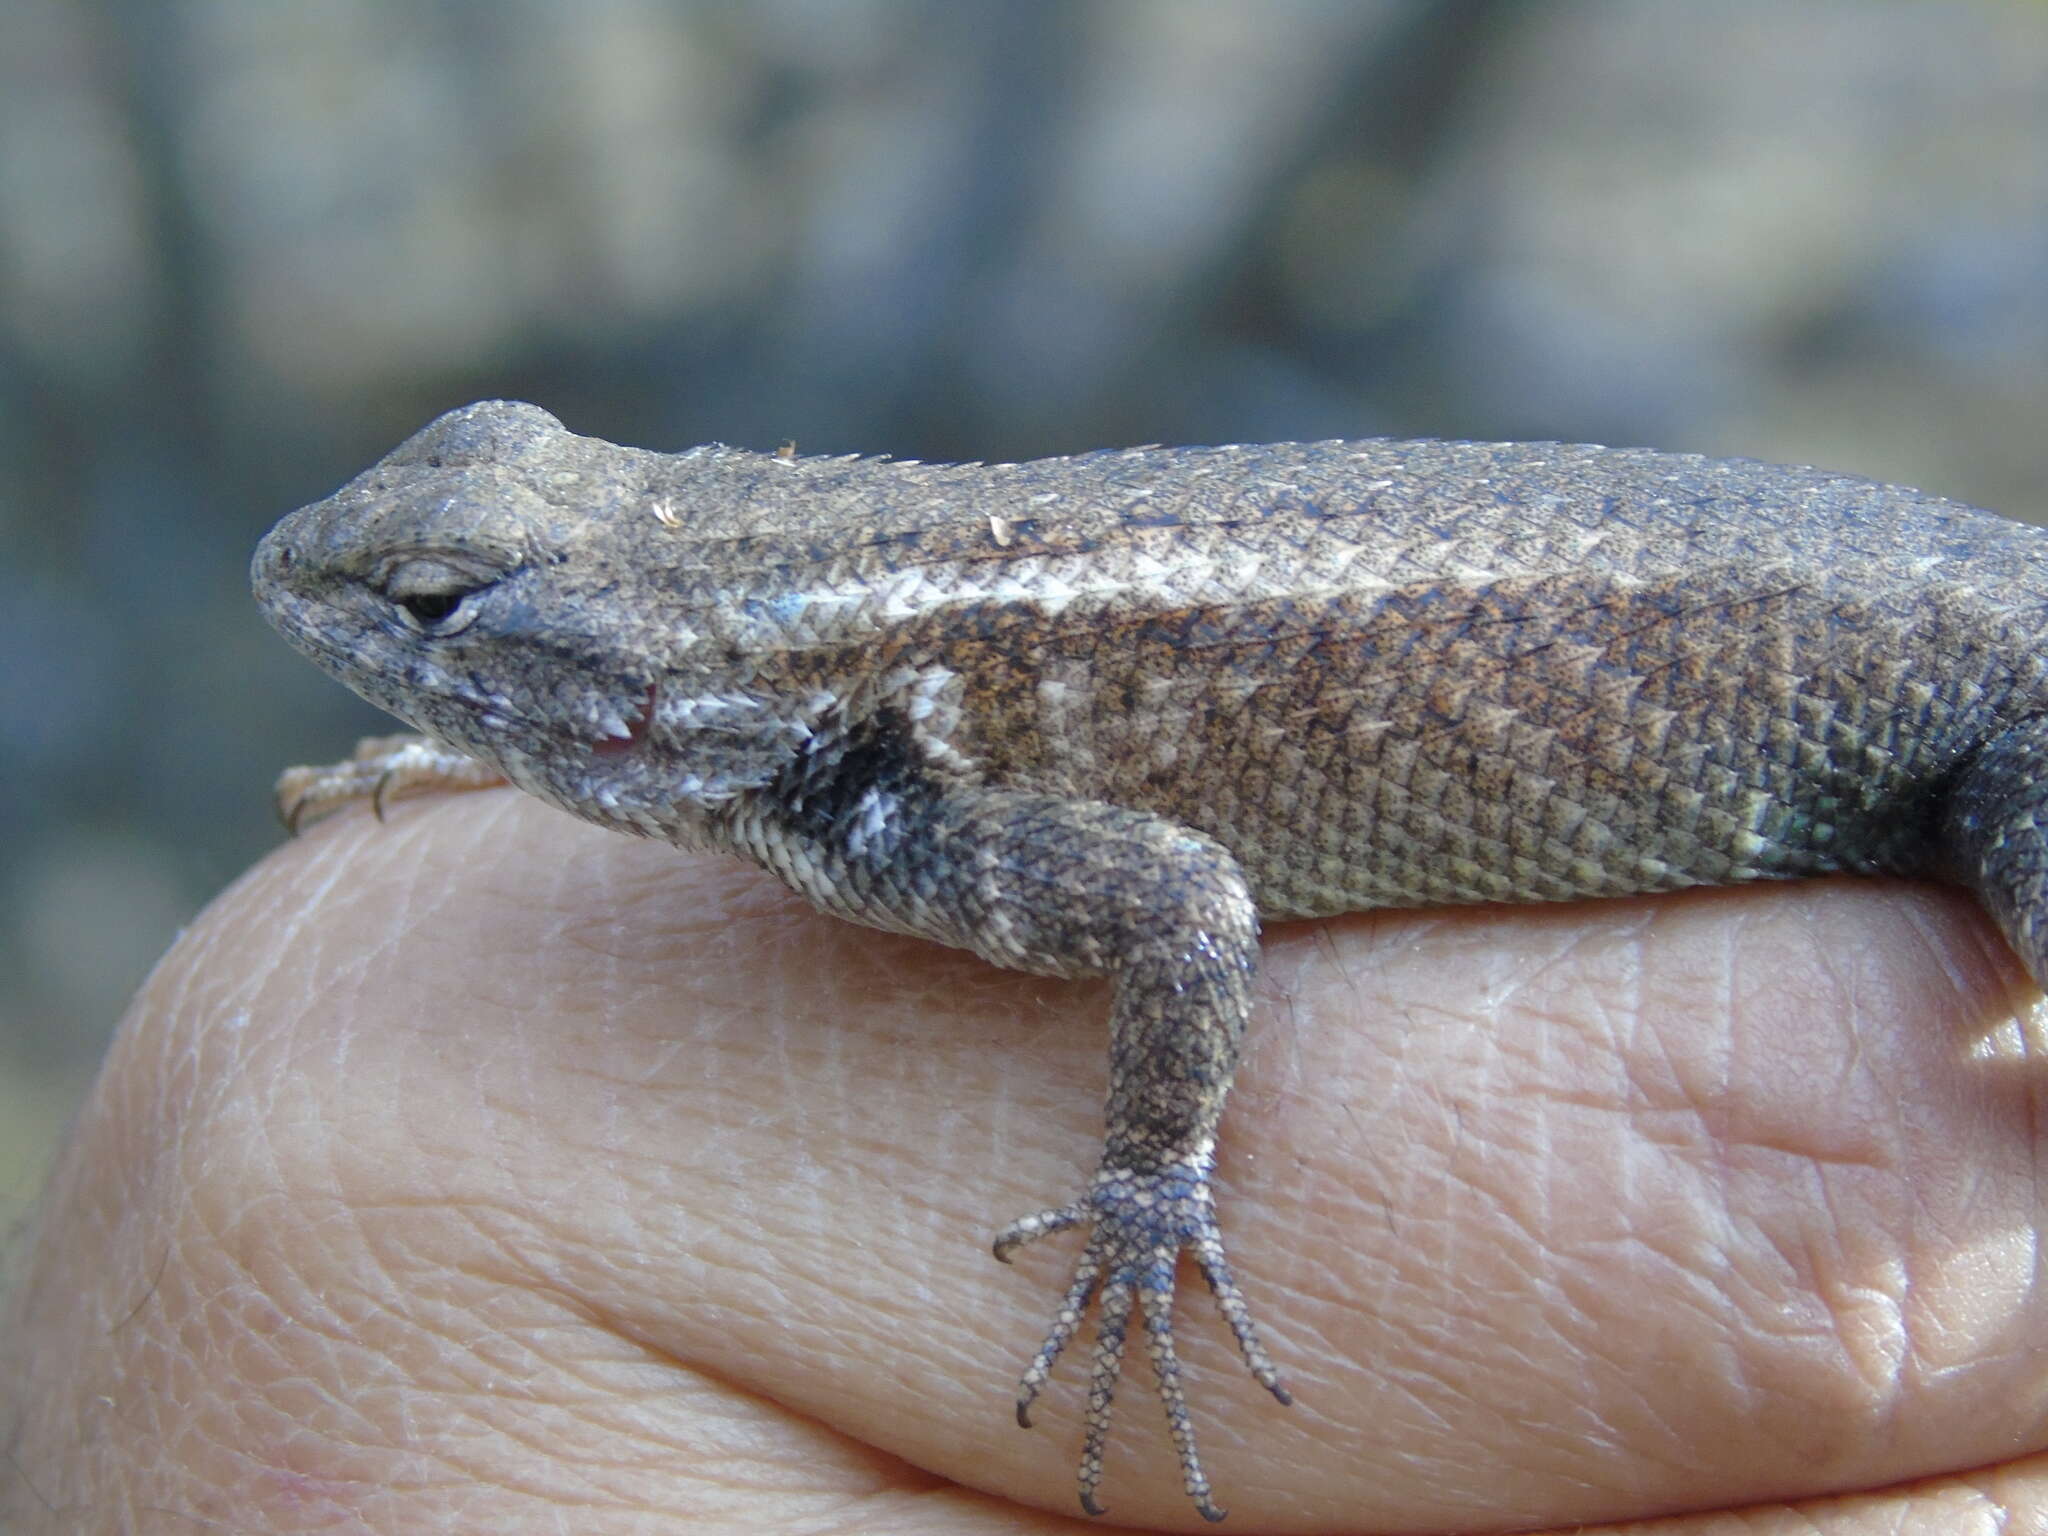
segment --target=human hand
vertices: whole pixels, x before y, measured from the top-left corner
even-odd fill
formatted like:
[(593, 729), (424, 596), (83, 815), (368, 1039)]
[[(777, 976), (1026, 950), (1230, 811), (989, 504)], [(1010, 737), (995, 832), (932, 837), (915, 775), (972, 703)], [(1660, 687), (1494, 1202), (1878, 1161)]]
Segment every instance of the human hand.
[[(1060, 1240), (996, 1265), (986, 1242), (1010, 1218), (1067, 1197), (1094, 1166), (1107, 990), (1000, 973), (967, 956), (825, 919), (738, 863), (629, 842), (502, 791), (335, 819), (273, 855), (195, 921), (136, 1000), (52, 1183), (7, 1339), (12, 1530), (1098, 1530), (1071, 1506), (1085, 1361), (1066, 1361), (1025, 1434), (1010, 1398), (1072, 1263)], [(2048, 1092), (2017, 966), (1964, 898), (1926, 888), (1844, 881), (1564, 907), (1354, 917), (1270, 933), (1253, 1040), (1225, 1126), (1217, 1194), (1236, 1270), (1298, 1403), (1282, 1410), (1247, 1378), (1197, 1285), (1183, 1280), (1178, 1332), (1206, 1462), (1238, 1532), (1559, 1529), (1678, 1511), (1655, 1536), (2048, 1529), (2038, 1147)], [(1129, 1372), (1103, 1486), (1112, 1521), (1194, 1528), (1142, 1365)]]

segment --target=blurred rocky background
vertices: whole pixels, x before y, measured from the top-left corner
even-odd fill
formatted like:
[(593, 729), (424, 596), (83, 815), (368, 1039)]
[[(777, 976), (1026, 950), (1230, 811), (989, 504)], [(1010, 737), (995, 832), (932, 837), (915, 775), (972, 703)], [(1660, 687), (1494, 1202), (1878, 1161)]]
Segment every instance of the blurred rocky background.
[(21, 1209), (127, 995), (183, 920), (277, 838), (266, 796), (279, 765), (336, 757), (381, 722), (271, 636), (245, 596), (246, 554), (279, 513), (326, 492), (442, 409), (488, 394), (541, 401), (578, 430), (662, 449), (708, 440), (924, 457), (1012, 457), (1116, 444), (1399, 434), (1582, 439), (1811, 462), (1915, 483), (2023, 515), (2048, 508), (2048, 5), (1889, 0), (740, 0), (692, 5), (645, 0), (0, 0), (0, 1215)]

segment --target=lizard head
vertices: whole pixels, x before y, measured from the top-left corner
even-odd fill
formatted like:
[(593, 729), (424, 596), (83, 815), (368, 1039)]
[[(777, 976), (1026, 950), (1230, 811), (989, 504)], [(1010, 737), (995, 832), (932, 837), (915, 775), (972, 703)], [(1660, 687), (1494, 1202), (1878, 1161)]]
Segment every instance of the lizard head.
[(692, 615), (713, 602), (648, 569), (632, 532), (649, 524), (645, 463), (661, 458), (578, 436), (537, 406), (488, 401), (444, 415), (331, 496), (288, 515), (262, 540), (252, 563), (252, 588), (267, 617), (293, 645), (364, 697), (446, 745), (494, 765), (515, 783), (589, 819), (688, 840), (691, 822), (773, 770), (807, 731), (736, 673), (721, 644), (692, 633)]

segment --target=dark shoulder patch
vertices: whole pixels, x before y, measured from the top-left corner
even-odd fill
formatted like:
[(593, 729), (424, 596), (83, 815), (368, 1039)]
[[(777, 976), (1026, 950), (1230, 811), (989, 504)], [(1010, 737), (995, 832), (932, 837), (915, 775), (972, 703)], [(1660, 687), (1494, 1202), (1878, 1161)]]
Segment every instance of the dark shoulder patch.
[(915, 799), (929, 790), (929, 775), (907, 719), (896, 708), (884, 708), (848, 726), (829, 717), (768, 788), (791, 828), (809, 839), (824, 840), (846, 824), (865, 799), (876, 794), (898, 800)]

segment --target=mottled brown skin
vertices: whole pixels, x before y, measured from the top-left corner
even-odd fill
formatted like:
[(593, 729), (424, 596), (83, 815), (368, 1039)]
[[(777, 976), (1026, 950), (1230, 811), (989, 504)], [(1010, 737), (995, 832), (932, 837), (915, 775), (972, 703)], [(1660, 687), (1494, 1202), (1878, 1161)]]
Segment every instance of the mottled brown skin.
[(592, 822), (751, 858), (827, 911), (1048, 975), (1114, 977), (1107, 1134), (1100, 1171), (1074, 1203), (1012, 1224), (995, 1251), (1076, 1225), (1089, 1233), (1073, 1284), (1019, 1391), (1021, 1422), (1092, 1299), (1101, 1304), (1079, 1491), (1092, 1513), (1116, 1380), (1135, 1307), (1193, 1502), (1220, 1519), (1197, 1455), (1172, 1343), (1171, 1297), (1180, 1254), (1195, 1258), (1257, 1379), (1287, 1401), (1224, 1258), (1209, 1185), (1215, 1135), (1245, 1025), (1259, 920), (1387, 906), (1566, 899), (1840, 871), (1936, 875), (1972, 888), (2038, 980), (2048, 978), (2048, 681), (2037, 644), (2048, 623), (2048, 534), (1919, 493), (1813, 470), (1578, 446), (1387, 441), (1114, 452), (996, 467), (799, 458), (712, 447), (666, 456), (574, 436), (534, 406), (486, 402), (442, 417), (332, 497), (285, 518), (259, 548), (252, 575), (264, 609), (294, 645), (427, 736), (285, 782), (294, 813), (362, 796), (505, 779)]

